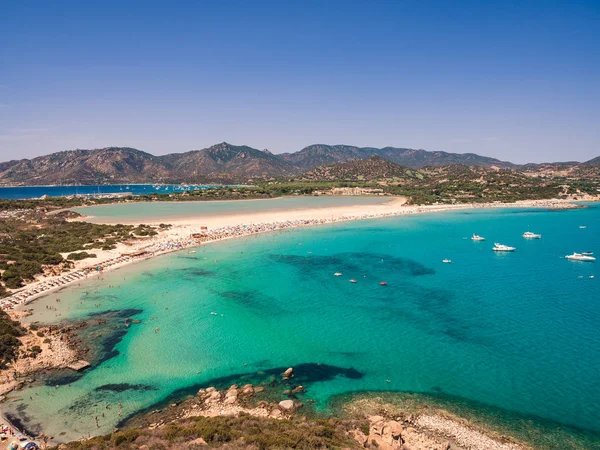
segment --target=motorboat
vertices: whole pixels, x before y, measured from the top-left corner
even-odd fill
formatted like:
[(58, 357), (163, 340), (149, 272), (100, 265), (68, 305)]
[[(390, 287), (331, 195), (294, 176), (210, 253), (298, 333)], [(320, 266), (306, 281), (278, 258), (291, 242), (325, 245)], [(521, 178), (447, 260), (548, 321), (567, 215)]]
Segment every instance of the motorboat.
[(385, 281), (381, 281), (379, 284), (382, 286), (386, 286), (389, 284)]
[(473, 234), (471, 238), (471, 240), (476, 241), (485, 241), (485, 238), (476, 234)]
[(538, 234), (528, 231), (524, 233), (523, 233), (522, 237), (528, 239), (539, 239), (542, 237), (541, 234)]
[(449, 259), (443, 259), (442, 262), (445, 263), (451, 263), (453, 262)]
[(596, 259), (592, 254), (591, 252), (587, 252), (585, 253), (574, 253), (570, 255), (565, 256), (566, 259), (577, 261), (591, 262), (596, 261)]
[(341, 272), (337, 272), (333, 274), (335, 275), (334, 276), (338, 277), (342, 275), (342, 273)]
[(493, 251), (502, 252), (512, 252), (516, 250), (516, 248), (514, 247), (509, 246), (497, 243), (495, 243), (493, 248), (492, 249)]
[(355, 283), (358, 282), (354, 279), (350, 279), (349, 282), (351, 283)]

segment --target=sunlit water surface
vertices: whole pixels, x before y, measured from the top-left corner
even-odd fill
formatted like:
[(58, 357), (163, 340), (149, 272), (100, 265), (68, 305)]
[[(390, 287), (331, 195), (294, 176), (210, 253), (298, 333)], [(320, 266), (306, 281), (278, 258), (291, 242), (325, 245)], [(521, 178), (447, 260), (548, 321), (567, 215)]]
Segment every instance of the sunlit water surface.
[[(56, 375), (39, 384), (11, 394), (4, 408), (31, 430), (44, 430), (63, 439), (108, 432), (123, 418), (167, 399), (210, 384), (217, 378), (304, 364), (309, 376), (304, 399), (313, 399), (318, 410), (327, 411), (332, 396), (355, 391), (409, 391), (445, 395), (530, 417), (578, 427), (592, 433), (600, 431), (600, 280), (597, 263), (575, 263), (562, 257), (574, 251), (600, 250), (600, 208), (555, 212), (536, 210), (476, 210), (355, 222), (281, 232), (202, 246), (194, 255), (185, 251), (134, 264), (36, 301), (32, 320), (55, 322), (104, 316), (111, 318), (94, 339), (104, 350), (102, 360), (81, 375), (68, 378)], [(515, 253), (498, 254), (490, 250), (494, 241), (518, 247)], [(525, 240), (520, 235), (527, 230), (543, 234), (541, 240)], [(143, 323), (114, 328), (127, 317), (138, 319)], [(488, 238), (485, 242), (474, 242), (468, 238), (475, 232)], [(99, 417), (99, 430), (93, 419)]]

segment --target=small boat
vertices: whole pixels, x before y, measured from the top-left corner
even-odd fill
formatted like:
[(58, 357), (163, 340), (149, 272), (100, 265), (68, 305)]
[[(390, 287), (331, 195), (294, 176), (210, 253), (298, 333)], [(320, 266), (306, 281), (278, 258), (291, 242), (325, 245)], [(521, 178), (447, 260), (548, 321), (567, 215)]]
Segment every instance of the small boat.
[(580, 229), (584, 229), (587, 227), (585, 226), (579, 226)]
[(341, 272), (337, 272), (333, 274), (335, 275), (334, 276), (338, 277), (342, 275), (342, 273)]
[(586, 254), (582, 253), (574, 253), (570, 255), (565, 256), (566, 259), (577, 261), (592, 262), (596, 261), (596, 257), (592, 256), (591, 252), (586, 252)]
[(214, 316), (218, 315), (216, 312), (212, 312), (209, 314), (214, 315), (216, 315)]
[(512, 252), (516, 250), (516, 248), (514, 247), (509, 246), (497, 243), (495, 243), (493, 248), (492, 249), (493, 251), (502, 252)]
[(476, 241), (485, 241), (485, 238), (476, 234), (473, 234), (471, 238), (471, 240)]
[(386, 286), (389, 284), (385, 281), (381, 281), (379, 284), (382, 286)]
[(443, 259), (442, 262), (445, 263), (451, 263), (453, 262), (449, 259)]
[(358, 282), (354, 279), (350, 279), (349, 282), (351, 283), (355, 283)]
[(187, 253), (189, 254), (196, 254), (196, 251), (194, 250), (192, 250)]
[(538, 234), (528, 231), (524, 233), (523, 233), (522, 237), (528, 239), (539, 239), (542, 237), (541, 234)]

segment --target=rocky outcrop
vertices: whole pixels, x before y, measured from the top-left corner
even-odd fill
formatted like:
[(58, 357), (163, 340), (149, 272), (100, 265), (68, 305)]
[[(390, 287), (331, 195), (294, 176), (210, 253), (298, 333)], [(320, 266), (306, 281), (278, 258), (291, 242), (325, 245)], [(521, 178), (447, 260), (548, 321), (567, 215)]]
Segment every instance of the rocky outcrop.
[(246, 384), (240, 388), (238, 385), (233, 385), (225, 391), (220, 391), (213, 387), (199, 390), (196, 397), (196, 401), (185, 411), (182, 417), (186, 417), (203, 416), (207, 417), (222, 416), (237, 416), (241, 413), (247, 414), (258, 417), (265, 417), (280, 419), (288, 418), (298, 406), (291, 400), (285, 400), (276, 405), (263, 401), (257, 402), (255, 406), (251, 404), (251, 399), (255, 394), (263, 391), (265, 387)]
[(402, 424), (394, 420), (388, 420), (380, 416), (374, 416), (369, 418), (370, 424), (368, 442), (372, 444), (376, 443), (377, 447), (383, 450), (401, 449), (403, 446), (402, 434), (403, 430)]
[(285, 380), (294, 377), (294, 372), (292, 367), (291, 367), (287, 369), (282, 373), (282, 378)]
[(280, 402), (279, 403), (278, 405), (281, 410), (287, 412), (293, 411), (295, 406), (293, 400), (284, 400)]

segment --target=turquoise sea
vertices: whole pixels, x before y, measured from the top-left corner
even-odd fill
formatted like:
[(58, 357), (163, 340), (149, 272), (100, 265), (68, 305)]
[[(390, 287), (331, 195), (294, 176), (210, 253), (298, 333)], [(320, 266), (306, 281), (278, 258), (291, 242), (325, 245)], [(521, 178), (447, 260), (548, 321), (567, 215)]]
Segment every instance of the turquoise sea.
[[(86, 338), (95, 343), (98, 357), (93, 367), (80, 375), (48, 374), (39, 384), (11, 394), (3, 407), (32, 431), (43, 429), (61, 440), (110, 431), (122, 418), (213, 384), (229, 384), (262, 371), (273, 375), (290, 366), (297, 367), (299, 380), (307, 390), (302, 401), (314, 400), (316, 409), (326, 413), (334, 396), (361, 391), (402, 391), (430, 394), (465, 405), (489, 417), (537, 426), (564, 430), (565, 435), (585, 441), (584, 448), (600, 448), (600, 263), (577, 263), (562, 258), (573, 251), (600, 251), (600, 208), (595, 204), (585, 210), (555, 211), (524, 209), (470, 210), (345, 223), (280, 232), (201, 246), (195, 255), (184, 251), (134, 264), (34, 302), (32, 319), (47, 322), (86, 319), (91, 323), (107, 320), (88, 329)], [(497, 254), (491, 250), (494, 241), (517, 247), (515, 253)], [(543, 234), (542, 239), (527, 241), (520, 236), (525, 230)], [(473, 232), (485, 236), (486, 242), (473, 242), (469, 238)], [(126, 316), (143, 321), (124, 328)], [(564, 440), (545, 448), (570, 448)], [(100, 429), (95, 428), (94, 417), (100, 417)], [(442, 264), (443, 258), (451, 258), (453, 264)], [(115, 404), (122, 402), (121, 416)]]

